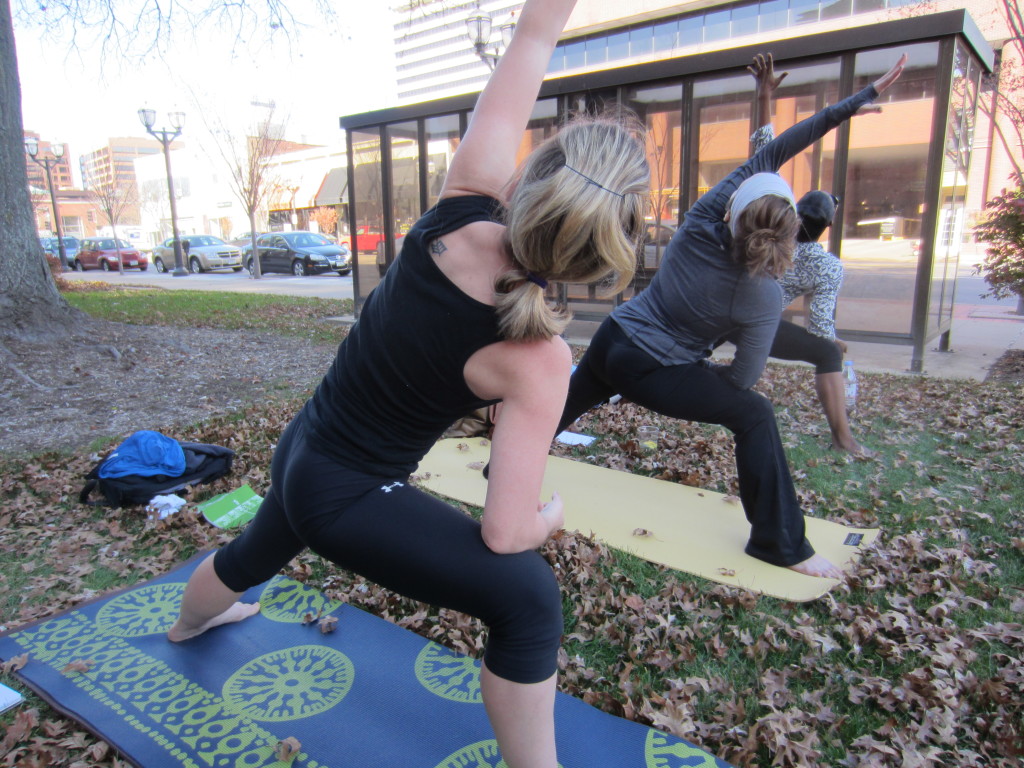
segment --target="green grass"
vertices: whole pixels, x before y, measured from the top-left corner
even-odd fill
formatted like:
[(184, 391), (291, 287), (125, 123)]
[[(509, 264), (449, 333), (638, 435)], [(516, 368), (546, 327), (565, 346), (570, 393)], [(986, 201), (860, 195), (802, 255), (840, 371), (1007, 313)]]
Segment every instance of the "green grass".
[(117, 322), (149, 325), (265, 331), (307, 339), (316, 343), (337, 344), (337, 326), (325, 319), (353, 314), (352, 299), (326, 299), (205, 291), (145, 289), (95, 291), (68, 290), (63, 295), (71, 305), (96, 317)]
[[(547, 543), (542, 554), (557, 567), (563, 587), (566, 664), (558, 676), (561, 688), (604, 709), (673, 731), (737, 765), (848, 768), (853, 766), (954, 765), (1017, 768), (1024, 746), (1020, 702), (1024, 700), (1024, 406), (1020, 393), (997, 385), (864, 374), (855, 432), (880, 455), (872, 461), (853, 461), (829, 451), (810, 372), (773, 365), (758, 386), (779, 408), (780, 428), (801, 500), (810, 514), (883, 531), (851, 581), (812, 603), (794, 604), (715, 584), (647, 562), (572, 533)], [(93, 592), (109, 591), (149, 578), (224, 538), (188, 514), (155, 524), (136, 511), (83, 510), (72, 498), (90, 462), (56, 451), (21, 462), (0, 462), (0, 610), (11, 627), (69, 607)], [(580, 426), (601, 438), (589, 448), (558, 451), (602, 466), (617, 461), (631, 471), (728, 493), (736, 492), (731, 437), (721, 429), (664, 419), (627, 403), (589, 416)], [(292, 336), (336, 309), (312, 300), (187, 292), (120, 291), (67, 295), (76, 306), (111, 319), (183, 320), (206, 327), (253, 328)], [(244, 448), (232, 475), (203, 490), (204, 498), (247, 481), (264, 493), (272, 447), (297, 402), (263, 403), (198, 424), (197, 438), (217, 443), (228, 433)], [(446, 611), (426, 611), (307, 553), (299, 558), (302, 579), (441, 642), (467, 628)], [(657, 423), (669, 435), (654, 455), (638, 452), (631, 440), (640, 423)], [(53, 749), (54, 740), (37, 728), (31, 736)], [(10, 712), (0, 717), (0, 728), (14, 720)]]

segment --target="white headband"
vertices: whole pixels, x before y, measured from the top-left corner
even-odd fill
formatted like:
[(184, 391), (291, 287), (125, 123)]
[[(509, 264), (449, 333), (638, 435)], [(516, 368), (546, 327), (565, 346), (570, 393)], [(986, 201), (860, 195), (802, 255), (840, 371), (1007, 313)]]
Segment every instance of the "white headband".
[(773, 195), (785, 199), (796, 211), (796, 204), (792, 191), (788, 185), (778, 174), (764, 172), (753, 175), (742, 182), (733, 194), (729, 208), (730, 213), (729, 226), (734, 237), (740, 216), (745, 208), (755, 200), (766, 195)]

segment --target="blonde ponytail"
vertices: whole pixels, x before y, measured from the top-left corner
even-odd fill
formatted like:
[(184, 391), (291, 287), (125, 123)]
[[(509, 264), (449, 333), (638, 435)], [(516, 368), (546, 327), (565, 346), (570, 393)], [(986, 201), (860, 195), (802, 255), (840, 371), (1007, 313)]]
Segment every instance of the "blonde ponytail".
[(568, 312), (551, 309), (545, 302), (543, 288), (527, 280), (529, 274), (551, 281), (574, 283), (602, 283), (602, 293), (615, 294), (632, 280), (642, 239), (643, 220), (650, 173), (637, 121), (620, 118), (577, 119), (535, 149), (516, 174), (505, 215), (507, 246), (516, 267), (496, 280), (497, 308), (505, 338), (512, 340), (548, 338), (561, 332), (569, 320)]
[(501, 334), (505, 339), (517, 341), (548, 338), (560, 334), (568, 324), (570, 317), (566, 311), (553, 309), (546, 301), (546, 285), (531, 281), (526, 271), (516, 269), (503, 274), (496, 280), (496, 309)]

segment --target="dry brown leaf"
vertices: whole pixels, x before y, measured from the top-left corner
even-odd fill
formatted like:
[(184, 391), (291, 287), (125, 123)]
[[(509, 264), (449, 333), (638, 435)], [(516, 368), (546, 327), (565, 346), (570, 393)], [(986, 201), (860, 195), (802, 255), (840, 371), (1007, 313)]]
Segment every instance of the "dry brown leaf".
[(335, 616), (329, 616), (320, 620), (319, 625), (320, 632), (323, 634), (328, 634), (336, 630), (338, 623), (338, 618)]
[(637, 528), (632, 531), (632, 535), (638, 537), (653, 537), (654, 533), (646, 529), (641, 528)]
[(20, 655), (12, 657), (1, 666), (0, 670), (4, 674), (10, 674), (18, 671), (25, 667), (29, 659), (29, 653), (25, 653)]
[(62, 674), (68, 674), (74, 672), (88, 672), (96, 662), (92, 660), (73, 660), (66, 665), (61, 669)]
[(478, 461), (476, 462), (471, 462), (466, 465), (469, 469), (477, 471), (482, 471), (486, 462)]
[(468, 452), (469, 448), (468, 444), (463, 443), (459, 443), (457, 446), (457, 450), (461, 452)]
[(716, 572), (722, 576), (729, 577), (734, 577), (736, 574), (735, 570), (722, 567), (719, 567)]

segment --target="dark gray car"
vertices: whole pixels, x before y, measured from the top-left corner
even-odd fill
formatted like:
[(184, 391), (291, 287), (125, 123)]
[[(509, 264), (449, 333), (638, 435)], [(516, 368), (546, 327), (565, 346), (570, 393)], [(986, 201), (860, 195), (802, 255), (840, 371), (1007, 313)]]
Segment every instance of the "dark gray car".
[[(260, 258), (261, 273), (280, 272), (299, 276), (325, 273), (333, 270), (342, 276), (350, 274), (352, 268), (351, 255), (347, 246), (333, 243), (321, 234), (307, 231), (268, 233), (260, 236), (257, 241)], [(251, 274), (254, 270), (251, 246), (245, 249), (245, 265)]]

